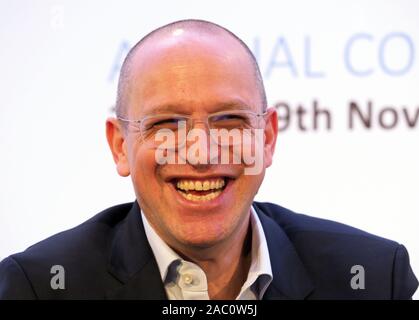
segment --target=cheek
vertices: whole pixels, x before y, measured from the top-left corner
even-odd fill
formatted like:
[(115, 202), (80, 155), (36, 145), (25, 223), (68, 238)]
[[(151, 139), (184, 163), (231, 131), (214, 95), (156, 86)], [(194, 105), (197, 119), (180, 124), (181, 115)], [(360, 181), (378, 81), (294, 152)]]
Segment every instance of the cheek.
[(131, 151), (129, 161), (131, 175), (137, 194), (149, 193), (151, 188), (156, 193), (156, 188), (158, 184), (158, 165), (155, 160), (154, 154), (154, 150), (146, 149), (139, 147)]
[(257, 175), (243, 175), (241, 178), (240, 184), (238, 187), (237, 193), (237, 198), (242, 200), (240, 201), (243, 202), (252, 202), (254, 197), (258, 191), (259, 188), (263, 180), (264, 172), (261, 173)]

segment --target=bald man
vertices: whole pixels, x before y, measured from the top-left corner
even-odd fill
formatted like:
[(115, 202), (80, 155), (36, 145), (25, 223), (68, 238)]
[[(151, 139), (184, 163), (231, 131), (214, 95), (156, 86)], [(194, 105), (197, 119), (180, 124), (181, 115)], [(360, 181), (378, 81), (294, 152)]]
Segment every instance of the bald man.
[(273, 158), (278, 130), (276, 112), (267, 106), (262, 78), (254, 57), (246, 45), (230, 31), (209, 21), (183, 20), (164, 26), (148, 34), (131, 49), (121, 69), (116, 106), (116, 116), (106, 121), (107, 138), (119, 176), (131, 178), (136, 197), (134, 202), (109, 208), (77, 227), (56, 235), (4, 260), (0, 266), (0, 299), (233, 299), (248, 300), (271, 299), (410, 299), (417, 288), (417, 281), (410, 267), (407, 251), (402, 245), (341, 224), (294, 213), (277, 205), (253, 201)]

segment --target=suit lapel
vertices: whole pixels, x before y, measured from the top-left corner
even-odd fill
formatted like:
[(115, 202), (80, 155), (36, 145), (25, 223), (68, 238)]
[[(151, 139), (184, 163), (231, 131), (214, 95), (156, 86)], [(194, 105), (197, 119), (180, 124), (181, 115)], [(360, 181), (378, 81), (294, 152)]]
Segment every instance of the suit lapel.
[(273, 280), (264, 295), (263, 299), (304, 299), (313, 291), (314, 287), (307, 272), (296, 251), (295, 248), (279, 224), (263, 212), (263, 208), (254, 203), (254, 206), (259, 217), (266, 237), (270, 257), (273, 276)]
[(107, 293), (107, 298), (112, 299), (140, 299), (144, 300), (151, 299), (167, 299), (166, 295), (157, 264), (148, 243), (142, 222), (140, 209), (137, 202), (134, 203), (130, 211), (120, 227), (116, 232), (112, 245), (109, 260), (109, 272), (121, 282), (121, 286)]

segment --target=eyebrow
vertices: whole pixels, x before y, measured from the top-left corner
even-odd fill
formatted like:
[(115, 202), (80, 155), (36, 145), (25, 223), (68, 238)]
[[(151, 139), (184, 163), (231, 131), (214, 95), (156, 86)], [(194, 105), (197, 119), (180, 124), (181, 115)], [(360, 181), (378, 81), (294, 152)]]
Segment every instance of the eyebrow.
[[(213, 113), (225, 110), (250, 110), (251, 106), (238, 99), (236, 100), (226, 101), (215, 103), (215, 109), (210, 113)], [(189, 114), (188, 113), (189, 108), (181, 105), (173, 104), (163, 104), (152, 107), (150, 111), (154, 114), (163, 113)]]

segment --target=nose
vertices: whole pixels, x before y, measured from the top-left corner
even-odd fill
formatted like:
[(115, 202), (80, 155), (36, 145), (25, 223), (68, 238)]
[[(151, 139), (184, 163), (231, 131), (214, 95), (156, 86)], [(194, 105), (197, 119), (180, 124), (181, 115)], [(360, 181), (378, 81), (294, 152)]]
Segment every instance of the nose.
[(195, 120), (192, 124), (188, 129), (186, 140), (186, 144), (182, 147), (187, 150), (179, 150), (179, 156), (185, 156), (185, 162), (195, 167), (204, 168), (212, 164), (217, 163), (219, 151), (218, 145), (215, 144), (212, 140), (210, 136), (208, 121), (204, 120)]

